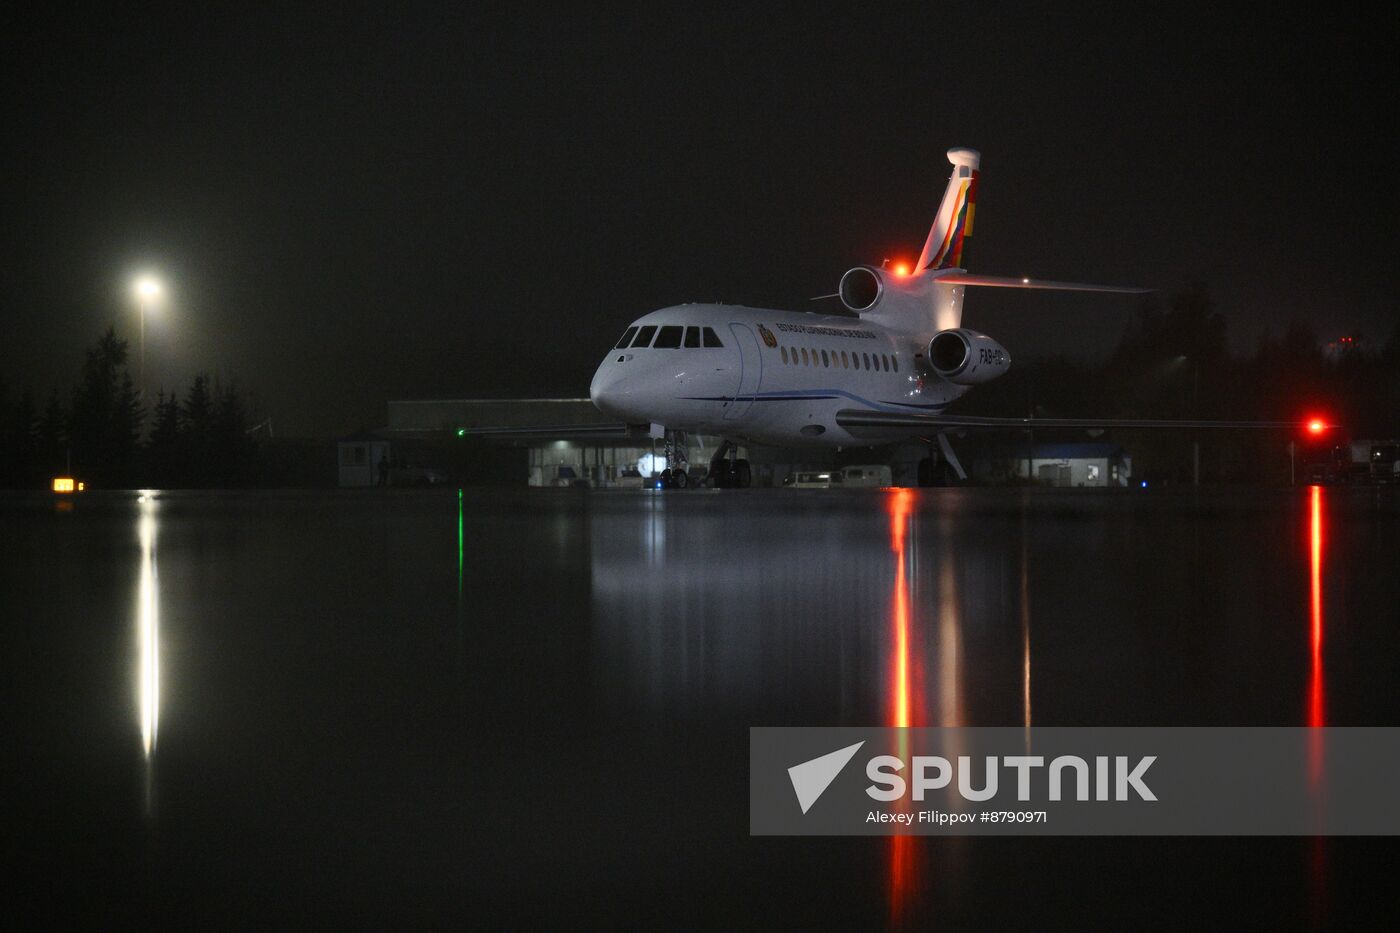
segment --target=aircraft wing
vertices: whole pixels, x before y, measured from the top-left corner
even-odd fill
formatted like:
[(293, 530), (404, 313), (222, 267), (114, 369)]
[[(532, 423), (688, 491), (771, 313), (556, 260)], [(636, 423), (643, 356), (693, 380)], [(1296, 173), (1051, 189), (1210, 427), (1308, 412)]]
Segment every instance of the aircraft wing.
[(1057, 418), (1003, 417), (908, 413), (852, 409), (837, 411), (836, 424), (846, 428), (908, 428), (912, 431), (935, 431), (948, 429), (1021, 430), (1041, 428), (1073, 428), (1092, 429), (1125, 428), (1208, 429), (1221, 428), (1231, 429), (1260, 428), (1301, 430), (1313, 427), (1312, 423), (1276, 421), (1238, 421)]

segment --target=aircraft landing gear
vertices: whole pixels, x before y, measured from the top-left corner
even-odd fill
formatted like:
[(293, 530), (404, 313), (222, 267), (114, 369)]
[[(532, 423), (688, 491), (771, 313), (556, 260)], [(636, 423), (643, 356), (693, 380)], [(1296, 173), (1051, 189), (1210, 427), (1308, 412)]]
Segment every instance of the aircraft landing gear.
[(917, 472), (917, 482), (920, 487), (934, 486), (939, 487), (954, 486), (966, 481), (967, 477), (944, 431), (936, 435), (936, 447), (934, 441), (930, 439), (929, 448), (930, 456), (919, 460)]
[(918, 486), (923, 487), (944, 487), (957, 485), (958, 480), (957, 475), (953, 468), (945, 461), (940, 460), (936, 462), (931, 458), (923, 458), (918, 465)]
[[(688, 473), (688, 452), (686, 436), (684, 432), (666, 429), (664, 433), (664, 456), (667, 467), (663, 469), (657, 478), (659, 482), (658, 488), (667, 489), (686, 489), (690, 484)], [(670, 464), (675, 464), (674, 469)]]
[(746, 459), (736, 458), (737, 448), (732, 442), (725, 440), (721, 444), (711, 461), (709, 474), (711, 486), (715, 488), (749, 488), (752, 484), (752, 471), (749, 463)]

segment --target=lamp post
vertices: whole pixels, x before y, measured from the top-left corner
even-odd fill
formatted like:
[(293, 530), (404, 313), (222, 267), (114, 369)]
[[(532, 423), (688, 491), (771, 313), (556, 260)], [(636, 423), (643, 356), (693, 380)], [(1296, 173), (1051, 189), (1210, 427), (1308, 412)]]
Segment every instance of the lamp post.
[(144, 401), (145, 382), (144, 375), (144, 324), (147, 306), (161, 294), (161, 285), (154, 277), (147, 275), (138, 279), (135, 284), (135, 290), (138, 298), (139, 314), (139, 378), (138, 385), (139, 397)]
[[(1195, 355), (1179, 354), (1173, 361), (1174, 365), (1190, 363), (1192, 371), (1192, 387), (1193, 385), (1191, 416), (1193, 420), (1199, 419), (1199, 365)], [(1200, 487), (1200, 461), (1199, 428), (1194, 428), (1192, 439), (1192, 474), (1194, 487)]]
[[(1193, 432), (1193, 485), (1198, 488), (1200, 484), (1200, 447), (1199, 443), (1200, 433), (1199, 426)], [(1194, 357), (1191, 359), (1193, 371), (1193, 419), (1199, 420), (1199, 366), (1197, 361)]]

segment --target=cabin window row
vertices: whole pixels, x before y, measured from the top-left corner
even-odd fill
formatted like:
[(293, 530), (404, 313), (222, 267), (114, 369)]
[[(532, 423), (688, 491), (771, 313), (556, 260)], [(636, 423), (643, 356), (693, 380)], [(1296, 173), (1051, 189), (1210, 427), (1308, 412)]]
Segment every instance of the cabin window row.
[(899, 372), (897, 355), (861, 353), (843, 351), (832, 351), (782, 346), (779, 351), (784, 364), (813, 367), (818, 366), (826, 368), (836, 367), (888, 372)]
[(648, 325), (628, 327), (614, 349), (639, 348), (722, 348), (724, 344), (711, 326), (664, 326)]

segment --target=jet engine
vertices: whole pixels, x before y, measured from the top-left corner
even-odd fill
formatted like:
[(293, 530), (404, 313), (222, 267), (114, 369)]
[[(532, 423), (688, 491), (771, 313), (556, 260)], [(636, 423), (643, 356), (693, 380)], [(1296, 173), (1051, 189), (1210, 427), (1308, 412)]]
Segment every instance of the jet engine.
[(1000, 344), (983, 334), (963, 328), (940, 331), (931, 339), (927, 348), (926, 358), (931, 368), (946, 381), (959, 385), (976, 385), (988, 382), (1007, 372), (1010, 366), (1010, 356)]
[(847, 271), (841, 278), (838, 290), (839, 298), (848, 310), (858, 313), (868, 311), (878, 303), (886, 290), (885, 271), (869, 266), (858, 266)]

